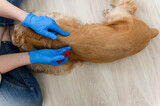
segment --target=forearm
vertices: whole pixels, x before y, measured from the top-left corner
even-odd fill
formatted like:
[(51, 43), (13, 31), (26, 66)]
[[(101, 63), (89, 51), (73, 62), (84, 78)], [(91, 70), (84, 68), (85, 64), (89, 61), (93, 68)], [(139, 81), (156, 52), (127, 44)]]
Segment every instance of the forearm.
[(27, 15), (28, 13), (18, 8), (7, 1), (5, 0), (0, 0), (0, 16), (12, 19), (18, 20), (22, 22), (23, 22), (23, 21)]
[(18, 53), (14, 54), (2, 55), (0, 57), (0, 73), (5, 73), (14, 69), (21, 66), (31, 64), (30, 61), (28, 53), (27, 52), (25, 53)]

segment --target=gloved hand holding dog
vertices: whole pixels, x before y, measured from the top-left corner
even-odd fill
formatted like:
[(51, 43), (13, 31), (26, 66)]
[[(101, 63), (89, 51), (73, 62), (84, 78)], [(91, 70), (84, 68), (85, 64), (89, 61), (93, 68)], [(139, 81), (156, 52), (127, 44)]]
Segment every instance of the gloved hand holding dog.
[(25, 19), (22, 23), (23, 26), (29, 27), (35, 31), (35, 32), (39, 33), (39, 34), (47, 37), (51, 39), (55, 40), (58, 38), (56, 37), (58, 36), (54, 35), (58, 33), (64, 36), (68, 36), (69, 34), (68, 32), (64, 32), (63, 30), (59, 28), (55, 21), (51, 18), (46, 16), (38, 16), (31, 14), (33, 13), (28, 13), (28, 14)]
[[(63, 56), (62, 54), (67, 51), (71, 49), (71, 47), (62, 47), (64, 48), (56, 49), (49, 49), (35, 50), (31, 51), (28, 53), (30, 57), (30, 62), (33, 64), (41, 64), (50, 65), (57, 66), (62, 65), (66, 63), (67, 63), (68, 59), (68, 57), (65, 58), (64, 54)], [(59, 64), (57, 61), (59, 61), (63, 60), (64, 58), (64, 61)]]

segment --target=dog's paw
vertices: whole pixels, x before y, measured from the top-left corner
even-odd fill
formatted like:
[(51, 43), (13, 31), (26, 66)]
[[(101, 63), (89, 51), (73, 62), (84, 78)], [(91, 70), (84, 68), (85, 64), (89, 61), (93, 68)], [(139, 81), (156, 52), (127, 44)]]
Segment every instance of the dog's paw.
[(137, 7), (136, 3), (132, 0), (120, 0), (119, 5), (119, 7), (122, 7), (126, 9), (129, 13), (133, 15), (137, 9)]
[(112, 8), (110, 5), (109, 8), (103, 11), (104, 16), (107, 17), (110, 12), (111, 12)]
[(104, 10), (103, 13), (105, 17), (109, 14), (110, 10), (111, 9), (106, 9), (108, 10)]

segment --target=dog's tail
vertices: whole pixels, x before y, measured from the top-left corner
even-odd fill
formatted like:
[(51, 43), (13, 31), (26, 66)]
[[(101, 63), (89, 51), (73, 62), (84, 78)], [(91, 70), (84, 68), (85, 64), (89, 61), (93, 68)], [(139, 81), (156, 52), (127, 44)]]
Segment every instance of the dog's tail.
[(159, 34), (159, 30), (158, 30), (154, 28), (152, 29), (152, 33), (151, 37), (154, 38), (155, 37)]

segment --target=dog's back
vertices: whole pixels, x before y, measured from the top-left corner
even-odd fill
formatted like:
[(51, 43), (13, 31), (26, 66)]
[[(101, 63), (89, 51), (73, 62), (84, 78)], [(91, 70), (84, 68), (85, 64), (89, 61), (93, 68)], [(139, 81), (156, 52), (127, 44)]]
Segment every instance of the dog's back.
[(158, 30), (149, 28), (144, 22), (140, 20), (133, 16), (129, 15), (130, 16), (123, 16), (122, 19), (117, 20), (113, 23), (109, 24), (105, 22), (101, 24), (96, 24), (86, 25), (81, 27), (75, 31), (74, 32), (70, 32), (70, 41), (68, 45), (72, 47), (73, 57), (71, 58), (75, 57), (75, 59), (83, 61), (96, 62), (109, 62), (129, 56), (137, 53), (144, 49), (152, 38), (158, 35)]

